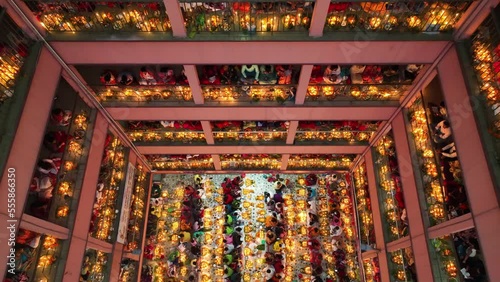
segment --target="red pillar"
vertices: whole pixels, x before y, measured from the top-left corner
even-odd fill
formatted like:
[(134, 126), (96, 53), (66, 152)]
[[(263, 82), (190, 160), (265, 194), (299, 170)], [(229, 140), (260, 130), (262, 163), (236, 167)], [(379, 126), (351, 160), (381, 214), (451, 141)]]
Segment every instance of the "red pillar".
[(176, 0), (163, 0), (166, 9), (170, 22), (172, 28), (172, 32), (174, 37), (186, 37), (187, 35), (183, 17), (180, 7), (179, 2)]
[[(46, 124), (60, 77), (61, 69), (59, 64), (45, 47), (40, 54), (37, 68), (35, 72), (23, 111), (13, 143), (0, 183), (0, 217), (13, 221), (2, 220), (0, 224), (0, 265), (6, 266), (7, 260), (7, 255), (9, 252), (7, 245), (7, 239), (10, 234), (7, 228), (10, 224), (14, 224), (17, 230), (27, 196), (34, 169), (38, 156), (40, 145), (42, 142)], [(8, 179), (15, 179), (15, 211), (9, 211), (7, 203), (9, 196), (8, 183), (13, 183), (13, 181)], [(0, 277), (4, 277), (6, 268), (2, 267), (0, 270)], [(15, 174), (8, 175), (9, 169), (15, 169)]]
[(432, 269), (429, 254), (428, 243), (425, 226), (423, 221), (418, 192), (412, 165), (412, 156), (409, 147), (410, 140), (408, 139), (407, 130), (405, 126), (404, 112), (400, 112), (392, 122), (392, 126), (399, 170), (400, 172), (409, 225), (409, 235), (411, 239), (417, 275), (419, 281), (433, 281)]
[(372, 212), (374, 227), (376, 246), (380, 251), (378, 254), (379, 260), (379, 264), (381, 279), (383, 281), (390, 281), (390, 275), (388, 267), (388, 263), (384, 235), (382, 223), (382, 217), (380, 212), (380, 208), (378, 199), (378, 195), (375, 172), (374, 168), (373, 155), (370, 149), (365, 156), (365, 164), (367, 176), (369, 194), (370, 196), (370, 201)]
[(316, 0), (315, 5), (311, 21), (311, 23), (309, 31), (309, 35), (312, 37), (319, 37), (323, 36), (323, 32), (326, 21), (328, 10), (330, 4), (330, 0)]
[(499, 202), (488, 166), (473, 113), (474, 107), (479, 106), (479, 102), (469, 97), (461, 69), (456, 49), (452, 48), (443, 58), (437, 67), (450, 124), (453, 131), (455, 143), (462, 168), (473, 219), (482, 248), (481, 249), (489, 276), (489, 281), (500, 281), (500, 269), (498, 265), (500, 258), (500, 242), (498, 238), (500, 231), (500, 215)]
[(76, 212), (75, 223), (72, 235), (70, 239), (71, 241), (66, 264), (64, 274), (63, 281), (71, 282), (78, 281), (80, 276), (81, 268), (89, 234), (89, 228), (98, 179), (99, 173), (108, 127), (107, 120), (98, 112), (95, 122), (95, 125), (85, 173), (77, 211)]

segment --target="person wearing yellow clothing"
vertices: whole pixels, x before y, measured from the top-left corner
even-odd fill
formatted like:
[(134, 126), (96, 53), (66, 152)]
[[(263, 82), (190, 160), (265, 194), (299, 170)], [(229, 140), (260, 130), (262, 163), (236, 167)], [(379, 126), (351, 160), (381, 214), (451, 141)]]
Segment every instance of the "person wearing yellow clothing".
[(179, 236), (180, 241), (184, 243), (187, 243), (191, 241), (191, 233), (184, 231), (180, 233)]

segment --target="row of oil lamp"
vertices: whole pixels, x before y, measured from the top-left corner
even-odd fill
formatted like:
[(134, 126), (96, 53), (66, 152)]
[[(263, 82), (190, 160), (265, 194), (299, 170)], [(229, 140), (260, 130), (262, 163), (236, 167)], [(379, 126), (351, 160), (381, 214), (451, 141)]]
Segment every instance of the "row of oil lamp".
[(264, 141), (268, 142), (269, 141), (282, 141), (286, 139), (287, 133), (282, 131), (260, 132), (255, 132), (248, 131), (244, 132), (214, 132), (214, 139), (219, 142), (230, 141), (243, 141), (241, 140), (255, 142)]
[[(104, 11), (89, 15), (72, 15), (68, 17), (59, 13), (48, 13), (40, 16), (41, 24), (51, 31), (60, 31), (73, 32), (83, 30), (91, 30), (100, 25), (104, 28), (111, 27), (115, 30), (121, 30), (128, 26), (135, 28), (133, 30), (150, 32), (157, 31), (167, 31), (171, 28), (170, 23), (166, 17), (161, 15), (160, 11), (151, 12), (145, 9), (135, 9), (127, 11), (118, 10), (113, 13)], [(334, 29), (347, 27), (351, 29), (361, 24), (367, 30), (374, 30), (383, 29), (389, 31), (400, 26), (406, 27), (410, 30), (423, 31), (448, 31), (460, 18), (461, 12), (452, 12), (450, 6), (443, 6), (433, 5), (427, 13), (421, 16), (414, 15), (408, 16), (400, 16), (388, 13), (384, 15), (379, 11), (380, 16), (367, 15), (366, 19), (357, 14), (340, 14), (334, 13), (327, 18), (326, 26)], [(236, 20), (242, 30), (267, 32), (281, 30), (279, 26), (282, 21), (283, 30), (293, 30), (298, 26), (309, 28), (310, 20), (308, 16), (289, 14), (283, 15), (281, 20), (265, 16), (259, 19), (248, 14), (240, 16), (235, 12)], [(206, 20), (206, 29), (211, 32), (222, 31), (230, 31), (232, 23), (231, 17), (215, 15), (211, 15)]]
[(281, 158), (276, 158), (265, 157), (261, 158), (249, 159), (225, 158), (221, 158), (221, 165), (222, 169), (280, 169), (281, 165)]
[(459, 274), (459, 265), (454, 253), (452, 250), (453, 246), (453, 238), (448, 235), (438, 238), (432, 239), (431, 241), (434, 248), (435, 252), (439, 258), (440, 267), (445, 272), (448, 277), (449, 281), (460, 281), (458, 276)]
[(358, 211), (360, 228), (361, 232), (360, 236), (361, 242), (362, 242), (368, 245), (375, 243), (374, 237), (374, 228), (370, 195), (369, 195), (367, 178), (366, 171), (366, 165), (364, 162), (356, 167), (353, 172), (353, 176), (356, 198), (356, 207)]
[[(288, 168), (291, 169), (301, 170), (320, 169), (348, 169), (352, 164), (353, 159), (348, 157), (343, 157), (332, 159), (297, 157), (292, 156), (288, 161)], [(227, 158), (221, 160), (222, 169), (279, 169), (281, 166), (281, 159), (276, 158), (262, 157), (264, 158), (249, 159)], [(198, 160), (153, 161), (152, 165), (155, 169), (164, 170), (214, 170), (213, 160), (210, 158)]]
[(413, 15), (409, 16), (403, 12), (401, 15), (384, 11), (378, 12), (378, 15), (373, 16), (370, 14), (363, 16), (356, 14), (332, 13), (327, 19), (326, 26), (332, 29), (352, 29), (356, 27), (362, 27), (366, 30), (381, 30), (390, 31), (399, 28), (404, 28), (410, 31), (446, 31), (450, 30), (460, 17), (461, 13), (454, 13), (449, 7), (432, 7), (426, 14), (421, 16)]
[(60, 243), (58, 239), (49, 235), (44, 235), (42, 240), (41, 249), (39, 255), (37, 264), (37, 268), (34, 274), (33, 281), (48, 282), (47, 276), (50, 276), (50, 273), (54, 270), (50, 267), (55, 264), (58, 258), (57, 257), (58, 247)]
[(80, 278), (80, 281), (105, 282), (106, 276), (106, 268), (108, 267), (107, 263), (109, 258), (107, 253), (98, 250), (88, 249), (85, 255)]
[(369, 259), (364, 259), (363, 261), (363, 265), (365, 276), (366, 282), (375, 282), (380, 281), (379, 273), (378, 260), (377, 258), (371, 258)]
[(374, 86), (376, 85), (366, 86), (354, 86), (350, 85), (328, 86), (313, 86), (308, 86), (307, 90), (306, 99), (314, 101), (324, 97), (327, 100), (333, 100), (339, 97), (345, 97), (345, 96), (360, 100), (391, 100), (399, 97), (406, 91), (407, 87)]
[[(288, 228), (287, 235), (282, 249), (286, 256), (285, 276), (284, 281), (292, 281), (297, 274), (297, 269), (305, 274), (302, 281), (311, 281), (312, 268), (308, 264), (310, 256), (306, 239), (303, 244), (296, 241), (297, 236), (308, 236), (307, 207), (307, 200), (308, 194), (305, 186), (306, 182), (305, 178), (300, 178), (296, 181), (300, 186), (296, 187), (294, 193), (286, 193), (283, 197), (286, 207), (284, 217), (286, 224), (295, 228)], [(221, 198), (222, 189), (218, 189), (210, 179), (204, 186), (207, 196), (203, 201), (204, 211), (204, 226), (209, 228), (205, 234), (202, 244), (198, 275), (200, 280), (205, 282), (218, 281), (223, 281), (222, 257), (224, 253), (223, 230), (225, 208), (221, 201), (213, 200), (215, 198)], [(153, 210), (160, 217), (156, 237), (156, 243), (151, 245), (154, 249), (153, 254), (150, 259), (155, 261), (153, 274), (155, 281), (164, 281), (167, 270), (166, 264), (161, 262), (171, 246), (175, 249), (180, 240), (177, 234), (179, 230), (178, 218), (184, 191), (184, 187), (178, 187), (161, 193), (165, 200)], [(266, 221), (259, 221), (261, 209), (265, 209), (265, 205), (255, 205), (253, 198), (263, 201), (265, 198), (254, 195), (255, 191), (254, 182), (249, 179), (244, 179), (245, 186), (242, 192), (242, 206), (245, 210), (242, 214), (242, 218), (248, 218), (252, 224), (246, 225), (243, 229), (246, 235), (244, 241), (248, 243), (258, 239), (264, 239), (266, 235), (258, 226)], [(349, 242), (338, 242), (344, 245), (347, 255), (346, 264), (349, 269), (347, 275), (353, 279), (357, 279), (356, 253), (352, 214), (352, 205), (350, 201), (345, 181), (341, 181), (338, 194), (343, 198), (339, 204), (342, 213), (341, 218), (345, 228), (345, 236)], [(245, 246), (241, 249), (245, 259), (243, 263), (242, 281), (260, 281), (258, 277), (263, 274), (258, 271), (245, 271), (251, 269), (255, 270), (262, 269), (265, 263), (264, 257), (257, 256), (252, 259), (250, 255), (255, 253)], [(321, 228), (329, 222), (328, 217), (330, 207), (327, 201), (319, 200), (319, 209), (321, 236), (329, 236), (328, 228)], [(319, 183), (318, 197), (325, 199), (327, 194), (332, 196), (323, 179)], [(191, 266), (182, 265), (179, 270), (179, 275), (184, 276), (189, 270)], [(326, 251), (325, 260), (331, 264), (335, 263), (335, 257)], [(330, 241), (324, 243), (325, 250), (334, 251), (334, 247)], [(181, 253), (179, 258), (183, 265), (188, 258)], [(329, 267), (328, 275), (335, 277), (335, 269)], [(213, 220), (218, 217), (223, 220)]]
[(394, 157), (396, 152), (394, 148), (392, 135), (388, 134), (379, 140), (375, 147), (376, 155), (375, 153), (379, 179), (378, 186), (381, 191), (379, 191), (379, 197), (381, 197), (383, 202), (381, 206), (382, 213), (386, 215), (386, 220), (388, 232), (392, 239), (397, 239), (404, 234), (404, 230), (403, 226), (407, 225), (401, 220), (402, 211), (400, 207), (401, 205), (395, 197), (398, 192), (395, 186), (399, 185), (392, 176), (398, 169), (396, 162), (395, 167), (391, 167), (389, 157)]
[(7, 59), (3, 57), (9, 54), (5, 54), (2, 56), (0, 56), (0, 103), (11, 97), (14, 93), (14, 86), (15, 80), (20, 69), (20, 66), (11, 62)]
[(117, 31), (130, 29), (130, 31), (156, 32), (159, 31), (168, 31), (172, 28), (166, 15), (162, 15), (159, 11), (152, 12), (145, 9), (134, 8), (128, 10), (104, 11), (100, 11), (93, 13), (88, 12), (80, 14), (45, 13), (44, 12), (38, 17), (41, 25), (50, 31), (67, 32), (73, 32), (93, 30), (98, 30), (111, 28)]
[(337, 191), (333, 189), (328, 189), (329, 196), (335, 198), (339, 199), (338, 208), (341, 211), (340, 216), (340, 221), (342, 222), (343, 236), (343, 243), (346, 247), (346, 274), (349, 279), (356, 281), (359, 275), (359, 268), (356, 249), (355, 247), (358, 243), (355, 228), (355, 221), (353, 216), (354, 212), (354, 207), (349, 190), (351, 189), (348, 184), (348, 180), (346, 175), (344, 175), (335, 181), (334, 187)]
[(272, 101), (284, 101), (288, 99), (293, 95), (291, 87), (259, 87), (246, 86), (242, 87), (219, 87), (215, 88), (211, 87), (205, 87), (203, 91), (204, 98), (208, 100), (217, 101), (224, 101), (228, 102), (232, 101), (236, 101), (245, 97), (249, 97), (254, 101), (259, 101), (263, 100)]
[(393, 276), (396, 280), (397, 281), (408, 281), (409, 279), (406, 268), (408, 267), (407, 263), (408, 263), (404, 253), (403, 252), (404, 249), (401, 249), (390, 253), (390, 261), (393, 265), (394, 267), (394, 271)]
[[(164, 132), (142, 131), (132, 131), (127, 133), (128, 136), (132, 142), (172, 142), (193, 143), (206, 143), (205, 134), (201, 132), (176, 132), (168, 131)], [(313, 141), (333, 141), (337, 142), (341, 141), (348, 142), (368, 142), (375, 132), (371, 131), (362, 131), (332, 130), (330, 131), (310, 131), (298, 132), (296, 136), (296, 141), (302, 142)], [(238, 141), (242, 140), (256, 142), (282, 141), (286, 139), (287, 132), (281, 131), (260, 132), (258, 131), (254, 132), (250, 131), (240, 132), (213, 132), (214, 138), (217, 142), (232, 141)]]
[(304, 157), (297, 157), (291, 156), (288, 161), (287, 169), (295, 169), (299, 170), (304, 169), (348, 169), (352, 164), (352, 159), (347, 157), (343, 157), (331, 159), (308, 158)]
[(234, 24), (239, 24), (240, 29), (246, 31), (270, 32), (277, 31), (283, 31), (295, 29), (297, 27), (301, 27), (308, 28), (310, 23), (310, 19), (307, 15), (303, 17), (300, 13), (296, 15), (288, 14), (281, 16), (281, 22), (276, 16), (262, 15), (261, 17), (253, 16), (249, 14), (242, 14), (242, 16), (235, 12), (234, 17), (225, 15), (220, 16), (218, 15), (210, 15), (206, 20), (206, 30), (211, 32), (226, 31), (231, 31)]
[(180, 86), (176, 86), (175, 90), (171, 90), (151, 89), (144, 90), (137, 88), (136, 89), (130, 88), (123, 89), (117, 88), (116, 89), (108, 88), (97, 93), (99, 99), (104, 102), (113, 102), (111, 101), (126, 102), (128, 101), (133, 102), (141, 102), (164, 101), (192, 101), (193, 99), (191, 91), (189, 87)]
[[(494, 64), (498, 64), (499, 60), (498, 55), (494, 56), (491, 50), (492, 46), (483, 41), (483, 38), (475, 38), (472, 48), (474, 59), (473, 63), (479, 82), (479, 86), (487, 101), (487, 104), (492, 107), (500, 102), (500, 92), (498, 74), (497, 68), (492, 67)], [(496, 115), (495, 120), (491, 125), (493, 131), (498, 137), (500, 134), (500, 115)], [(498, 50), (498, 46), (496, 50)]]
[[(55, 203), (63, 203), (56, 207), (56, 211), (55, 212), (56, 218), (67, 218), (70, 211), (68, 200), (72, 198), (76, 183), (74, 182), (76, 177), (67, 177), (72, 173), (77, 173), (76, 169), (79, 163), (83, 153), (82, 139), (75, 138), (68, 143), (67, 150), (68, 154), (64, 154), (64, 158), (62, 168), (66, 174), (65, 181), (58, 183), (57, 189), (55, 195), (56, 199)], [(83, 112), (74, 117), (70, 131), (76, 133), (81, 132), (85, 135), (88, 125), (88, 115)]]
[(213, 170), (214, 166), (212, 158), (207, 159), (199, 160), (184, 160), (166, 161), (152, 162), (153, 169), (162, 170)]
[(295, 140), (300, 142), (305, 141), (334, 141), (339, 142), (337, 141), (352, 142), (368, 142), (371, 138), (375, 132), (373, 131), (359, 131), (338, 130), (334, 129), (330, 131), (311, 131), (297, 132)]
[[(165, 282), (168, 271), (168, 266), (162, 261), (167, 254), (176, 249), (179, 242), (179, 236), (181, 229), (181, 222), (180, 218), (181, 214), (182, 200), (184, 197), (184, 187), (178, 183), (174, 186), (170, 187), (162, 187), (161, 194), (162, 203), (153, 205), (149, 212), (158, 218), (156, 224), (152, 226), (152, 230), (148, 230), (151, 235), (147, 240), (144, 252), (144, 258), (152, 263), (153, 269), (151, 273), (155, 281)], [(179, 256), (179, 260), (183, 263), (187, 260), (186, 256)], [(182, 273), (188, 270), (183, 266), (179, 271)]]
[(116, 137), (114, 137), (106, 149), (109, 158), (107, 163), (101, 164), (101, 173), (106, 174), (103, 180), (102, 178), (103, 184), (102, 190), (97, 193), (93, 213), (95, 218), (93, 223), (95, 227), (91, 235), (97, 239), (106, 241), (110, 241), (113, 239), (114, 227), (118, 212), (117, 199), (118, 201), (118, 191), (124, 176), (125, 162), (125, 152), (120, 140)]
[(141, 243), (142, 229), (145, 217), (145, 203), (147, 195), (146, 191), (147, 183), (147, 173), (142, 166), (138, 165), (136, 172), (136, 179), (134, 185), (134, 189), (132, 194), (131, 205), (131, 210), (129, 220), (127, 239), (127, 244), (124, 250), (131, 252), (137, 250), (141, 248), (140, 243)]
[[(298, 177), (297, 182), (298, 186), (293, 190), (283, 196), (284, 201), (283, 218), (288, 230), (287, 235), (285, 238), (285, 255), (286, 259), (285, 272), (285, 281), (293, 281), (293, 279), (296, 275), (295, 271), (299, 271), (303, 268), (304, 275), (303, 280), (309, 279), (312, 272), (308, 246), (307, 242), (309, 238), (308, 229), (308, 208), (307, 204), (308, 196), (306, 185), (307, 180), (303, 177)], [(318, 208), (322, 209), (323, 205)], [(321, 231), (325, 232), (326, 228)]]
[(194, 143), (201, 143), (199, 142), (205, 143), (206, 141), (204, 133), (200, 132), (174, 132), (170, 131), (166, 132), (142, 131), (132, 131), (127, 133), (128, 136), (132, 142), (171, 142)]
[(419, 157), (419, 162), (423, 174), (424, 188), (427, 203), (429, 210), (429, 216), (436, 224), (444, 221), (446, 217), (446, 214), (444, 206), (444, 192), (439, 179), (440, 178), (438, 170), (439, 169), (434, 156), (434, 152), (430, 140), (431, 136), (428, 127), (428, 122), (425, 110), (421, 100), (417, 100), (410, 109), (410, 118), (411, 130), (416, 150)]

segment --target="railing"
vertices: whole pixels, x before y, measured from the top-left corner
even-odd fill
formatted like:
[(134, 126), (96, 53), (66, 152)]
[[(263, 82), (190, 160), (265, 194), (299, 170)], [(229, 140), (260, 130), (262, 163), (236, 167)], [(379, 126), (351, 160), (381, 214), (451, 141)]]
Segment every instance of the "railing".
[(353, 155), (291, 155), (288, 161), (287, 169), (306, 170), (320, 169), (333, 170), (344, 170), (349, 168), (353, 161), (355, 156)]
[(93, 206), (92, 218), (90, 224), (89, 235), (97, 239), (108, 242), (113, 242), (117, 233), (117, 224), (119, 220), (118, 212), (119, 192), (124, 186), (125, 167), (128, 158), (127, 150), (123, 145), (118, 138), (108, 134), (106, 141), (108, 143), (105, 149), (100, 171), (100, 178), (97, 187), (95, 202)]
[(374, 166), (376, 170), (376, 176), (378, 193), (378, 198), (380, 209), (384, 219), (382, 225), (384, 232), (386, 242), (391, 242), (406, 236), (409, 234), (409, 223), (406, 214), (406, 208), (403, 195), (403, 187), (398, 179), (399, 175), (399, 170), (392, 132), (390, 132), (379, 140), (379, 141), (372, 150), (374, 158)]
[(151, 32), (169, 32), (171, 27), (162, 1), (113, 1), (103, 2), (97, 1), (25, 1), (26, 4), (47, 31), (52, 32), (64, 33), (83, 32)]
[(7, 16), (6, 11), (2, 8), (0, 8), (0, 26), (2, 30), (0, 37), (0, 108), (4, 103), (5, 101), (12, 97), (13, 97), (17, 79), (26, 57), (28, 56), (28, 52), (29, 46), (33, 43), (18, 26), (17, 27), (11, 18)]
[[(36, 233), (32, 231), (19, 228), (16, 238), (12, 238), (14, 251), (21, 259), (16, 260), (15, 267), (8, 269), (13, 271), (6, 271), (6, 275), (4, 281), (55, 281), (56, 277), (57, 268), (63, 268), (65, 261), (61, 258), (62, 250), (61, 246), (66, 242), (49, 235)], [(33, 242), (39, 242), (34, 245)]]
[[(488, 130), (491, 135), (498, 140), (500, 140), (500, 79), (498, 78), (500, 73), (500, 28), (494, 20), (498, 21), (497, 17), (489, 16), (482, 24), (472, 37), (472, 49), (473, 65), (477, 80), (481, 96), (484, 98), (487, 109), (486, 117), (488, 125)], [(497, 149), (500, 151), (500, 144)]]
[(279, 84), (277, 85), (246, 85), (234, 86), (212, 85), (209, 86), (205, 85), (202, 86), (203, 93), (206, 103), (224, 103), (239, 102), (260, 103), (271, 102), (283, 104), (288, 101), (294, 101), (296, 89), (296, 85), (284, 84)]
[(248, 170), (271, 169), (279, 169), (281, 166), (281, 155), (220, 155), (221, 162), (221, 166), (223, 170)]
[(376, 131), (357, 131), (345, 130), (339, 129), (341, 130), (319, 131), (297, 131), (295, 139), (295, 144), (327, 143), (350, 143), (348, 144), (357, 143), (367, 143), (372, 138)]
[(215, 170), (215, 169), (211, 155), (152, 155), (147, 155), (147, 158), (153, 168), (157, 170)]
[(95, 92), (99, 100), (105, 105), (134, 103), (145, 104), (149, 104), (158, 102), (163, 103), (191, 103), (193, 99), (189, 86), (167, 86), (163, 85), (161, 86), (92, 86), (92, 88)]
[(283, 143), (286, 141), (287, 131), (231, 131), (225, 132), (222, 131), (213, 133), (214, 137), (216, 143), (234, 143), (236, 142), (240, 144), (243, 143), (249, 143), (253, 144), (260, 143)]
[(353, 84), (349, 85), (310, 85), (307, 89), (306, 101), (350, 101), (354, 100), (365, 101), (397, 101), (410, 87), (410, 85), (400, 84), (373, 84), (369, 85), (361, 84)]
[(385, 1), (362, 2), (354, 1), (356, 2), (331, 2), (329, 9), (329, 13), (325, 26), (325, 31), (337, 32), (343, 31), (393, 32), (451, 32), (458, 21), (473, 1)]
[(196, 34), (203, 33), (220, 33), (224, 34), (239, 33), (245, 35), (260, 35), (271, 34), (281, 32), (301, 32), (306, 33), (310, 25), (314, 2), (289, 1), (287, 2), (274, 1), (270, 2), (241, 2), (237, 1), (219, 2), (196, 2), (182, 1), (180, 5), (184, 15), (185, 23), (188, 29), (189, 36), (193, 38)]
[(141, 143), (159, 145), (159, 143), (180, 143), (178, 144), (204, 143), (206, 144), (205, 136), (203, 132), (197, 132), (193, 131), (185, 132), (180, 132), (169, 130), (138, 130), (136, 131), (128, 131), (127, 134), (131, 141), (135, 143)]

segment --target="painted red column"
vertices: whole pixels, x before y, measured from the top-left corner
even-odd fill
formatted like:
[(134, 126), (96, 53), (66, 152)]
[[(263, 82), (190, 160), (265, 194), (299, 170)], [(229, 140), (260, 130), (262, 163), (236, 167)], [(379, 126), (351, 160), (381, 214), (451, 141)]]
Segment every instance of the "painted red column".
[(179, 2), (176, 0), (163, 0), (172, 29), (173, 36), (176, 37), (186, 37), (187, 35), (186, 28), (185, 28), (183, 16), (180, 7)]
[(388, 267), (388, 263), (384, 235), (380, 210), (375, 172), (372, 151), (368, 150), (367, 154), (365, 156), (365, 162), (368, 185), (374, 227), (376, 246), (376, 248), (380, 250), (378, 254), (381, 279), (383, 281), (390, 281), (390, 275)]
[[(0, 224), (0, 265), (5, 266), (7, 261), (7, 255), (9, 251), (7, 244), (10, 233), (7, 229), (11, 224), (15, 226), (15, 231), (18, 229), (25, 202), (40, 148), (49, 114), (60, 77), (61, 67), (45, 47), (40, 54), (38, 66), (35, 72), (23, 111), (8, 159), (0, 183), (0, 218), (7, 218), (13, 221), (2, 220)], [(15, 183), (15, 210), (9, 210), (8, 206), (9, 192), (9, 183)], [(0, 270), (0, 277), (4, 277), (6, 268), (2, 267)], [(8, 175), (9, 169), (15, 169), (15, 174)]]
[(78, 208), (76, 212), (75, 223), (72, 234), (70, 246), (64, 273), (63, 281), (70, 282), (79, 281), (82, 263), (86, 248), (89, 234), (89, 228), (98, 179), (103, 152), (108, 128), (108, 123), (104, 117), (98, 112), (95, 122), (94, 130), (85, 173), (80, 196)]
[(400, 112), (392, 122), (392, 126), (399, 170), (403, 189), (409, 225), (409, 233), (411, 240), (415, 262), (416, 270), (419, 281), (433, 281), (433, 277), (431, 263), (429, 255), (428, 240), (425, 231), (421, 208), (419, 201), (418, 189), (415, 180), (412, 163), (412, 157), (409, 146), (410, 139), (408, 139), (407, 130), (405, 126), (404, 112)]
[(303, 65), (301, 69), (297, 88), (296, 92), (295, 103), (297, 105), (303, 105), (305, 101), (307, 93), (307, 88), (308, 88), (311, 75), (313, 67), (313, 65)]
[(207, 144), (211, 145), (215, 144), (214, 142), (214, 138), (212, 128), (210, 122), (211, 121), (201, 121), (202, 128), (204, 133)]
[(295, 140), (296, 135), (299, 123), (299, 121), (290, 121), (289, 126), (287, 133), (287, 137), (286, 142), (287, 145), (293, 145)]
[(316, 2), (315, 0), (315, 5), (313, 13), (311, 20), (311, 23), (309, 31), (309, 35), (312, 37), (321, 37), (323, 34), (324, 27), (325, 25), (328, 12), (328, 9), (330, 4), (330, 0), (317, 0)]
[(204, 101), (203, 92), (201, 88), (199, 79), (198, 72), (195, 65), (184, 65), (184, 73), (186, 76), (188, 80), (194, 103), (198, 105), (199, 104), (204, 104)]
[(499, 202), (488, 166), (473, 113), (474, 107), (479, 106), (479, 102), (473, 97), (469, 97), (462, 73), (456, 49), (452, 48), (443, 58), (437, 67), (450, 123), (454, 136), (455, 144), (464, 175), (464, 179), (473, 218), (482, 248), (481, 249), (489, 276), (490, 281), (500, 281), (500, 269), (498, 265), (500, 258), (500, 242), (498, 238), (500, 231), (500, 215)]

